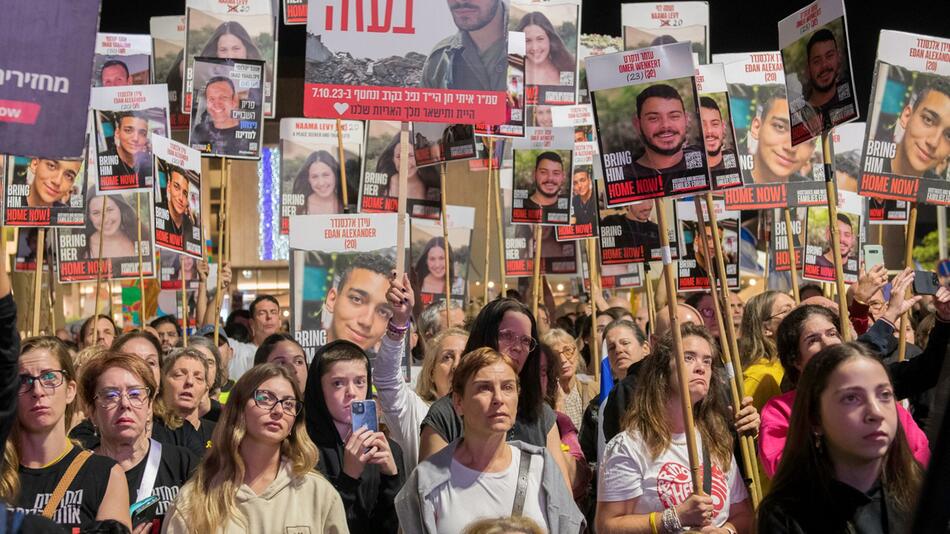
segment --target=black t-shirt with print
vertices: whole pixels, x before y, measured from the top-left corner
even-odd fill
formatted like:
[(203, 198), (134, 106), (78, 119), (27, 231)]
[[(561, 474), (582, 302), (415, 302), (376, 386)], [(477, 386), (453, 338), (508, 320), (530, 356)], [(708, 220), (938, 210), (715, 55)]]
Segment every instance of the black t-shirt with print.
[(214, 422), (202, 419), (200, 429), (195, 429), (190, 423), (186, 422), (176, 429), (172, 429), (164, 424), (160, 418), (156, 417), (153, 421), (152, 438), (161, 443), (176, 445), (187, 449), (200, 459), (204, 456), (205, 452), (210, 446), (212, 433), (215, 426)]
[[(161, 529), (161, 524), (167, 511), (177, 496), (180, 489), (189, 478), (199, 462), (193, 453), (183, 447), (163, 444), (160, 459), (159, 466), (151, 495), (158, 497), (159, 501), (153, 522), (151, 532), (157, 534)], [(148, 461), (147, 455), (137, 465), (125, 472), (128, 483), (130, 503), (137, 502), (137, 493), (142, 481)]]
[[(75, 528), (82, 528), (90, 525), (94, 522), (109, 483), (111, 469), (116, 465), (116, 461), (104, 456), (92, 455), (83, 465), (68, 488), (55, 513), (53, 521), (65, 528), (67, 532)], [(28, 514), (41, 514), (58, 483), (64, 476), (70, 465), (82, 449), (74, 446), (65, 456), (54, 464), (44, 468), (28, 468), (21, 465), (18, 470), (21, 488), (17, 507)]]

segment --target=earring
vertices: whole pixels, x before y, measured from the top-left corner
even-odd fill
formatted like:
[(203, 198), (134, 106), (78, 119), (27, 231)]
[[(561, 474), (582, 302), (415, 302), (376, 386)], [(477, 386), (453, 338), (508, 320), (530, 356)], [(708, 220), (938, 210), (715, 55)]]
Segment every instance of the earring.
[(822, 452), (822, 435), (816, 432), (813, 433), (814, 441), (814, 445), (816, 450), (820, 455)]

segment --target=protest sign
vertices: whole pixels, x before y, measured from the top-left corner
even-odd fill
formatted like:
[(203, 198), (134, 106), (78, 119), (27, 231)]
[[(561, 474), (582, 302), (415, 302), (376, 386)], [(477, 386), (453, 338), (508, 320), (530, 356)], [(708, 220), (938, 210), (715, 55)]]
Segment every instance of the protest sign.
[(560, 106), (552, 108), (552, 122), (559, 127), (572, 127), (574, 132), (574, 149), (572, 155), (571, 181), (572, 185), (570, 224), (557, 226), (557, 238), (561, 241), (594, 237), (598, 236), (598, 226), (599, 220), (597, 203), (598, 193), (596, 176), (601, 174), (597, 145), (594, 135), (593, 111), (590, 105)]
[(420, 310), (445, 299), (446, 267), (451, 281), (451, 295), (452, 301), (464, 307), (470, 261), (470, 248), (472, 232), (474, 228), (475, 208), (460, 206), (447, 206), (448, 226), (448, 265), (446, 261), (445, 244), (441, 219), (432, 220), (414, 219), (410, 221), (410, 252), (411, 264), (410, 280)]
[(182, 110), (183, 94), (185, 31), (185, 16), (150, 17), (150, 34), (152, 38), (154, 74), (155, 83), (166, 83), (168, 90), (168, 103), (171, 128), (175, 130), (187, 130), (189, 117)]
[(284, 25), (306, 25), (307, 21), (308, 0), (283, 0), (283, 7)]
[(97, 33), (93, 65), (94, 73), (92, 83), (93, 87), (101, 87), (139, 85), (144, 85), (152, 83), (152, 42), (149, 35), (140, 34)]
[(88, 105), (99, 11), (99, 0), (77, 0), (69, 2), (58, 0), (38, 0), (30, 2), (4, 1), (0, 18), (0, 154), (21, 154), (39, 158), (59, 160), (81, 158), (85, 148)]
[(561, 128), (528, 128), (525, 137), (513, 139), (513, 174), (514, 178), (511, 219), (512, 223), (533, 223), (563, 225), (570, 224), (570, 213), (572, 189), (571, 176), (574, 127)]
[(526, 45), (525, 56), (525, 102), (530, 105), (568, 105), (576, 103), (578, 62), (577, 53), (580, 24), (580, 3), (566, 3), (549, 2), (545, 3), (513, 3), (510, 8), (508, 30), (524, 33)]
[[(505, 274), (509, 277), (532, 277), (534, 268), (535, 242), (535, 225), (512, 224), (510, 220), (512, 196), (510, 192), (512, 181), (511, 175), (504, 169), (500, 174), (502, 209), (502, 226), (504, 230), (504, 256)], [(555, 231), (556, 226), (542, 226), (541, 274), (577, 274), (579, 267), (576, 243), (574, 241), (558, 242)]]
[(276, 30), (277, 18), (273, 12), (272, 0), (186, 0), (186, 15), (185, 79), (183, 86), (184, 101), (182, 107), (183, 112), (193, 115), (194, 92), (200, 88), (195, 79), (194, 61), (196, 57), (242, 60), (259, 60), (263, 62), (261, 82), (255, 89), (261, 96), (263, 117), (272, 119), (275, 115), (276, 97), (275, 86), (277, 78), (277, 35)]
[(201, 259), (202, 255), (201, 192), (201, 153), (166, 137), (154, 136), (153, 143), (157, 179), (153, 193), (154, 205), (155, 246)]
[(501, 124), (475, 124), (475, 134), (505, 137), (523, 137), (526, 123), (525, 48), (525, 34), (521, 32), (508, 32), (508, 61), (506, 81), (506, 121)]
[(591, 102), (587, 85), (585, 59), (589, 57), (619, 52), (624, 50), (622, 39), (617, 37), (605, 35), (593, 34), (581, 34), (579, 40), (578, 52), (579, 64), (579, 69), (578, 104), (588, 104)]
[(336, 339), (347, 339), (366, 349), (373, 349), (384, 334), (393, 311), (386, 297), (390, 275), (396, 263), (397, 214), (344, 214), (340, 215), (300, 215), (291, 217), (289, 240), (291, 251), (290, 263), (292, 326), (293, 334), (311, 359), (316, 348)]
[[(681, 292), (703, 291), (711, 289), (710, 274), (715, 268), (715, 248), (711, 220), (706, 202), (701, 204), (703, 212), (701, 225), (696, 209), (696, 204), (692, 199), (676, 201), (675, 206), (678, 232), (679, 256), (677, 263), (677, 290)], [(714, 198), (713, 203), (719, 229), (719, 235), (725, 265), (728, 288), (739, 289), (739, 242), (740, 212), (725, 209), (724, 201)], [(702, 246), (703, 241), (698, 232), (704, 232), (706, 247)]]
[[(367, 3), (359, 0), (352, 10), (347, 2), (336, 0), (311, 0), (308, 9), (304, 115), (310, 117), (486, 124), (503, 124), (506, 120), (507, 45), (509, 1), (456, 4), (443, 2), (429, 2), (422, 6), (412, 0)], [(477, 30), (480, 44), (476, 47), (469, 33)]]
[[(770, 245), (770, 264), (773, 271), (780, 272), (791, 271), (790, 261), (792, 257), (789, 252), (788, 235), (783, 209), (774, 209), (773, 214)], [(790, 209), (792, 243), (795, 253), (796, 269), (800, 272), (802, 268), (802, 263), (804, 228), (803, 222), (799, 216), (799, 212), (805, 213), (804, 209)]]
[[(819, 281), (836, 281), (836, 276), (832, 247), (831, 230), (829, 218), (829, 209), (825, 207), (809, 207), (805, 227), (805, 253), (801, 278)], [(857, 281), (861, 244), (863, 201), (857, 194), (845, 191), (838, 191), (838, 197), (837, 224), (839, 236), (841, 263), (844, 275), (844, 282), (849, 284)]]
[(641, 200), (708, 190), (709, 181), (695, 81), (695, 69), (689, 43), (677, 43), (601, 56), (586, 59), (588, 87), (592, 94), (598, 139), (605, 177), (606, 207), (620, 206)]
[[(22, 228), (18, 231), (16, 251), (13, 269), (14, 272), (28, 272), (32, 273), (36, 272), (36, 255), (38, 248), (38, 234), (42, 231), (47, 231), (43, 228)], [(49, 232), (45, 241), (43, 259), (44, 269), (48, 269), (54, 258), (53, 253), (53, 239), (54, 233)]]
[[(166, 250), (160, 250), (159, 253), (159, 282), (161, 290), (181, 291), (182, 287), (182, 280), (184, 279), (186, 287), (189, 292), (197, 290), (200, 280), (197, 271), (198, 259), (192, 257), (186, 254), (180, 254)], [(182, 276), (182, 270), (184, 270), (184, 276)]]
[(194, 58), (192, 69), (194, 74), (195, 102), (191, 109), (189, 145), (206, 156), (227, 157), (247, 159), (259, 159), (262, 140), (263, 116), (261, 85), (263, 66), (261, 61), (207, 58)]
[(729, 101), (728, 90), (722, 63), (699, 65), (696, 72), (696, 82), (700, 100), (700, 114), (708, 166), (711, 174), (713, 189), (719, 190), (742, 185), (741, 172), (736, 148), (737, 144), (735, 133), (732, 124), (732, 116)]
[(778, 22), (779, 42), (783, 61), (789, 106), (792, 145), (800, 144), (829, 131), (836, 126), (858, 118), (858, 108), (856, 102), (843, 0), (817, 0)]
[[(950, 153), (950, 142), (946, 137), (950, 116), (950, 39), (883, 30), (879, 38), (874, 79), (871, 94), (859, 185), (860, 194), (876, 198), (940, 205), (950, 205), (950, 170), (946, 163)], [(942, 141), (926, 141), (942, 134)]]
[[(836, 127), (831, 135), (834, 148), (835, 178), (839, 191), (858, 192), (858, 182), (861, 176), (861, 159), (864, 148), (866, 129), (866, 122), (852, 122)], [(867, 208), (865, 213), (867, 222), (871, 224), (902, 225), (907, 223), (909, 204), (906, 200), (883, 199), (872, 197), (865, 197)]]
[(627, 3), (621, 5), (621, 22), (623, 29), (623, 42), (625, 51), (678, 42), (691, 42), (691, 52), (695, 54), (701, 64), (709, 63), (709, 3), (704, 1), (683, 2), (649, 3), (651, 2)]
[(472, 125), (460, 124), (412, 122), (411, 131), (415, 164), (420, 167), (441, 163), (476, 158), (476, 153), (474, 127)]
[[(289, 218), (295, 215), (314, 214), (340, 214), (346, 211), (355, 212), (357, 196), (362, 168), (364, 127), (361, 121), (342, 121), (339, 126), (342, 130), (344, 161), (342, 170), (339, 159), (338, 125), (332, 120), (287, 118), (280, 121), (281, 234), (289, 234)], [(346, 197), (348, 205), (344, 207), (342, 178), (341, 170), (346, 172)]]
[(15, 156), (0, 156), (0, 160), (6, 160), (6, 166), (0, 164), (0, 171), (4, 171), (3, 219), (6, 226), (35, 226), (80, 227), (86, 224), (85, 213), (86, 199), (84, 198), (87, 184), (86, 159), (61, 160)]
[[(360, 211), (364, 213), (394, 213), (398, 212), (400, 144), (400, 123), (391, 121), (368, 121), (365, 136), (366, 157), (360, 194)], [(430, 219), (439, 217), (441, 212), (441, 194), (440, 169), (436, 167), (421, 167), (417, 165), (415, 151), (411, 146), (408, 152), (407, 201), (407, 211), (410, 216)]]
[[(660, 229), (658, 225), (653, 201), (641, 201), (618, 208), (605, 208), (601, 204), (600, 215), (600, 256), (602, 265), (637, 263), (662, 259), (662, 251), (660, 239)], [(676, 233), (675, 215), (672, 200), (664, 200), (665, 217), (668, 224), (667, 233), (670, 245), (672, 259), (677, 259), (679, 251)]]
[(93, 158), (95, 183), (100, 193), (107, 194), (117, 191), (145, 191), (153, 187), (153, 153), (151, 139), (154, 135), (170, 136), (167, 87), (163, 84), (154, 85), (97, 87), (92, 89), (90, 104), (94, 123), (94, 140), (95, 153)]

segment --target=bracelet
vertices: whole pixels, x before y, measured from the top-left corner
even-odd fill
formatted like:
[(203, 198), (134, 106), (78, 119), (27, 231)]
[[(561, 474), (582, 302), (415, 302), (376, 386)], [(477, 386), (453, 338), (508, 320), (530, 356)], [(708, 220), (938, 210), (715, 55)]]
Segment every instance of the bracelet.
[(656, 522), (656, 518), (657, 512), (651, 512), (649, 515), (649, 523), (651, 528), (652, 534), (659, 534)]
[(674, 509), (671, 507), (663, 510), (662, 521), (662, 525), (665, 531), (672, 533), (679, 533), (682, 529), (682, 525), (680, 520)]
[(395, 334), (403, 334), (409, 330), (411, 322), (407, 320), (406, 324), (400, 327), (396, 325), (390, 320), (387, 325), (388, 332)]

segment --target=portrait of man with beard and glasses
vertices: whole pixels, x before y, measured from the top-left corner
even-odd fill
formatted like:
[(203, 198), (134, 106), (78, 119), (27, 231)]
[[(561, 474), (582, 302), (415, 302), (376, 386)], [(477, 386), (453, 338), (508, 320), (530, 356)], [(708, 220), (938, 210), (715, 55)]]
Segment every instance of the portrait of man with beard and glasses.
[(719, 105), (714, 99), (707, 96), (700, 96), (700, 114), (704, 139), (704, 143), (708, 160), (708, 165), (711, 171), (731, 170), (737, 168), (737, 162), (735, 150), (731, 143), (732, 139), (727, 134), (729, 116), (724, 117)]
[[(634, 178), (643, 178), (658, 175), (665, 176), (674, 173), (683, 173), (690, 169), (702, 165), (703, 151), (700, 147), (688, 145), (687, 140), (689, 117), (684, 105), (683, 99), (677, 90), (670, 85), (661, 83), (651, 86), (640, 92), (636, 99), (636, 114), (633, 118), (633, 125), (645, 150), (633, 163)], [(699, 165), (687, 166), (687, 158), (692, 162), (698, 161)]]
[(507, 29), (508, 9), (504, 0), (446, 0), (458, 32), (440, 41), (430, 53), (423, 68), (421, 86), (429, 88), (457, 89), (491, 91), (504, 91), (506, 87), (507, 61)]

